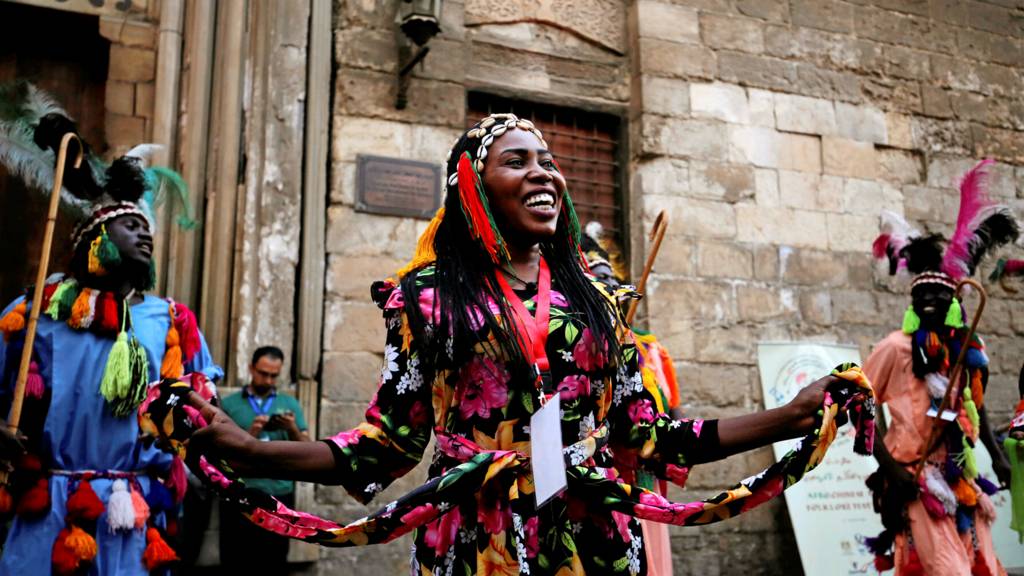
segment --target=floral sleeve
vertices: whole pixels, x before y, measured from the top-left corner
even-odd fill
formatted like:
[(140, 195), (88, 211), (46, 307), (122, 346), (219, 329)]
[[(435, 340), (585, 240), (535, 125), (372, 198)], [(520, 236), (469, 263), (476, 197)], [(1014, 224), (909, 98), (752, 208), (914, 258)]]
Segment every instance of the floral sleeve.
[(621, 363), (613, 382), (614, 391), (608, 417), (611, 428), (610, 444), (613, 449), (617, 468), (630, 481), (637, 470), (642, 470), (681, 485), (685, 483), (690, 466), (710, 460), (708, 455), (716, 450), (718, 445), (717, 420), (685, 419), (677, 420), (666, 414), (657, 414), (655, 399), (642, 383), (636, 346), (631, 337), (627, 336), (622, 343)]
[(379, 378), (379, 387), (365, 414), (365, 421), (352, 430), (345, 431), (325, 440), (334, 452), (340, 484), (357, 500), (367, 503), (392, 482), (410, 471), (419, 463), (430, 437), (433, 420), (433, 411), (430, 386), (426, 381), (428, 376), (412, 337), (407, 318), (402, 308), (401, 288), (391, 287), (389, 298), (383, 304), (387, 332), (382, 369)]

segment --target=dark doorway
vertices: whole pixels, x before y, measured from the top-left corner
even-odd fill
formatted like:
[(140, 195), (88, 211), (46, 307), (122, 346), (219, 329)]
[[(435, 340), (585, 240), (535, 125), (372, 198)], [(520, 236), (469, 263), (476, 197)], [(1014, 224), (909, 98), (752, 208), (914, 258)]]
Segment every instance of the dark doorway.
[[(104, 122), (105, 90), (108, 72), (109, 42), (99, 35), (99, 17), (0, 1), (0, 22), (5, 22), (4, 33), (0, 35), (0, 83), (26, 79), (52, 95), (78, 124), (80, 132), (98, 154), (105, 151)], [(0, 307), (4, 306), (34, 281), (38, 268), (49, 191), (30, 190), (0, 166), (0, 233), (6, 252), (0, 260)], [(68, 238), (74, 225), (63, 213), (58, 219), (50, 271), (65, 271), (69, 255)]]

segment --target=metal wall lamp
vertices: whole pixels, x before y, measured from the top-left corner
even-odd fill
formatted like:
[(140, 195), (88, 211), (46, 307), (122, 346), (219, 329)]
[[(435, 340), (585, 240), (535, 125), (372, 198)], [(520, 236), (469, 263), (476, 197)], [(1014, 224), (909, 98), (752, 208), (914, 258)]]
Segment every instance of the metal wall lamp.
[(398, 72), (398, 87), (395, 105), (396, 109), (404, 109), (408, 103), (407, 93), (413, 68), (423, 60), (429, 51), (428, 41), (441, 31), (439, 24), (442, 0), (401, 0), (396, 19), (400, 33), (398, 40), (398, 61), (400, 65)]

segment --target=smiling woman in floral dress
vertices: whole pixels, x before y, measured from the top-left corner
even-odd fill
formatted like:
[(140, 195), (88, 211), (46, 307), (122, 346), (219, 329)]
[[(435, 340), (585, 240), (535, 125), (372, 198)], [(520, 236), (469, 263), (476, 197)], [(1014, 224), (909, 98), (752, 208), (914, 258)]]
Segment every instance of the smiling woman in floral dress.
[[(438, 441), (428, 483), (405, 498), (418, 504), (399, 509), (387, 529), (367, 530), (360, 543), (385, 541), (415, 527), (414, 574), (644, 574), (646, 570), (640, 526), (636, 519), (609, 506), (608, 486), (658, 507), (666, 501), (628, 485), (639, 468), (671, 480), (684, 480), (689, 467), (811, 431), (830, 376), (817, 381), (782, 408), (724, 420), (677, 420), (655, 415), (654, 402), (640, 382), (636, 349), (608, 293), (584, 271), (579, 250), (579, 229), (563, 176), (538, 129), (509, 113), (486, 117), (457, 141), (447, 163), (447, 202), (423, 237), (415, 260), (400, 274), (401, 282), (378, 282), (371, 295), (382, 309), (388, 332), (378, 390), (360, 426), (318, 443), (258, 442), (209, 406), (199, 403), (211, 424), (191, 439), (192, 446), (230, 459), (246, 473), (343, 485), (359, 501), (366, 502), (419, 463), (432, 432)], [(561, 402), (561, 435), (567, 463), (568, 489), (538, 508), (529, 465), (490, 465), (470, 490), (452, 489), (480, 454), (529, 455), (531, 416), (556, 392)]]

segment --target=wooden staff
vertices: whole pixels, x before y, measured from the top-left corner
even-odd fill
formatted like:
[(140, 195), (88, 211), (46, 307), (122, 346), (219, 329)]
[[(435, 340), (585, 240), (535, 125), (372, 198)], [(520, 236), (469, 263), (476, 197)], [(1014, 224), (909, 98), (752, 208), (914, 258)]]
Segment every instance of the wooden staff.
[[(650, 237), (652, 242), (652, 246), (647, 258), (643, 272), (636, 288), (637, 292), (642, 295), (645, 290), (647, 281), (652, 269), (668, 225), (668, 218), (664, 209), (657, 216), (652, 229)], [(639, 299), (635, 299), (631, 303), (626, 316), (627, 325), (631, 324), (636, 313), (639, 302)]]
[[(17, 380), (12, 403), (7, 422), (8, 429), (16, 434), (19, 426), (26, 385), (32, 354), (38, 319), (40, 314), (44, 285), (48, 272), (48, 268), (52, 247), (52, 242), (60, 199), (67, 150), (71, 140), (77, 141), (78, 147), (74, 167), (80, 167), (83, 157), (83, 146), (78, 136), (73, 133), (66, 133), (63, 137), (59, 148), (43, 242), (32, 300), (32, 304), (26, 329), (26, 333)], [(6, 471), (0, 478), (0, 483), (6, 481)]]
[(967, 351), (987, 301), (987, 295), (980, 283), (968, 278), (960, 281), (955, 290), (955, 294), (959, 295), (963, 286), (970, 285), (976, 290), (979, 296), (979, 302), (963, 342), (957, 359), (954, 365), (949, 382), (938, 411), (938, 415), (932, 420), (930, 434), (924, 450), (915, 468), (915, 480), (919, 479), (928, 456), (931, 452), (937, 439), (944, 429), (946, 424), (941, 417), (944, 411), (952, 405), (952, 396), (958, 388), (958, 383), (963, 367)]

